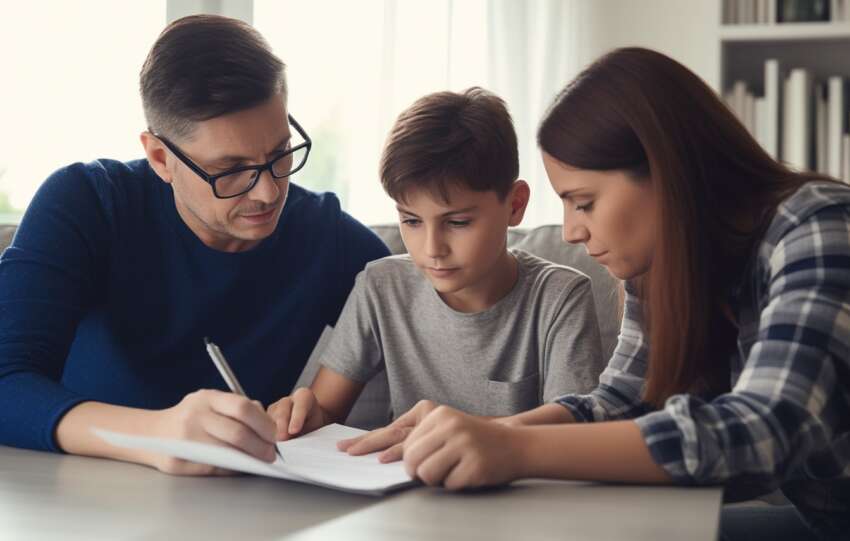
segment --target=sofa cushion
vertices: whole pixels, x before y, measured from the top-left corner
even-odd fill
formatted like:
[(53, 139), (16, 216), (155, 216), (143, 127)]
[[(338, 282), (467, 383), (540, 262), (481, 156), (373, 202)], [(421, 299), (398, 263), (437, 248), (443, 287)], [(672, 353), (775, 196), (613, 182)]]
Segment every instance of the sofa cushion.
[(522, 238), (512, 246), (553, 262), (577, 269), (590, 277), (601, 337), (603, 358), (609, 360), (616, 346), (621, 319), (620, 297), (619, 293), (620, 281), (612, 276), (605, 268), (588, 255), (583, 246), (567, 244), (562, 238), (562, 229), (560, 225), (545, 225), (528, 230)]
[(0, 254), (10, 244), (13, 236), (17, 226), (11, 225), (4, 225), (0, 224)]

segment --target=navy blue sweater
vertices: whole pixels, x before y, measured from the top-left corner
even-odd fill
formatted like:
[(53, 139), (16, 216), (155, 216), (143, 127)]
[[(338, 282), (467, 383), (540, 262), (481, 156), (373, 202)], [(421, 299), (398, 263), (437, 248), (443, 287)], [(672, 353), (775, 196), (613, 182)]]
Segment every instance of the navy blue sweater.
[(276, 231), (252, 250), (238, 253), (219, 252), (204, 245), (178, 216), (171, 187), (160, 180), (144, 160), (125, 163), (103, 159), (87, 164), (75, 164), (57, 171), (42, 185), (25, 214), (11, 246), (0, 256), (0, 444), (57, 451), (54, 430), (63, 414), (85, 399), (148, 409), (171, 407), (197, 388), (227, 388), (204, 350), (203, 337), (207, 335), (221, 347), (249, 396), (267, 405), (290, 392), (325, 325), (334, 325), (357, 274), (368, 261), (388, 255), (385, 245), (367, 228), (342, 211), (334, 194), (315, 194), (293, 184)]

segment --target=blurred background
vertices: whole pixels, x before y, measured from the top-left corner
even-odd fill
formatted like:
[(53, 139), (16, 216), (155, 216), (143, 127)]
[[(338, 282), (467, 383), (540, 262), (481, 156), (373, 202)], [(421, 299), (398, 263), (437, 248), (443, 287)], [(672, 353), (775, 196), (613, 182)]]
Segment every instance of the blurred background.
[[(850, 31), (845, 0), (362, 0), (217, 0), (75, 1), (41, 0), (0, 2), (4, 15), (0, 24), (0, 120), (0, 223), (16, 223), (41, 181), (62, 165), (104, 157), (127, 160), (143, 157), (138, 135), (145, 127), (138, 91), (138, 72), (150, 46), (167, 22), (200, 11), (241, 18), (257, 27), (288, 67), (289, 109), (314, 139), (313, 154), (295, 181), (311, 189), (336, 191), (347, 211), (368, 225), (396, 220), (393, 203), (383, 194), (376, 174), (384, 137), (397, 114), (419, 96), (434, 91), (480, 85), (501, 95), (509, 104), (520, 142), (521, 175), (532, 185), (532, 200), (523, 226), (560, 222), (561, 204), (550, 192), (534, 140), (536, 125), (557, 92), (587, 64), (615, 46), (639, 45), (656, 49), (686, 64), (720, 94), (765, 145), (775, 145), (774, 154), (780, 158), (784, 149), (800, 168), (825, 168), (850, 156), (850, 150), (842, 154), (842, 135), (847, 132), (846, 79), (850, 74)], [(772, 59), (781, 93), (772, 95), (764, 74)], [(790, 135), (782, 141), (783, 128), (806, 134), (802, 143)], [(804, 91), (794, 107), (782, 101)], [(777, 131), (775, 142), (766, 130)], [(787, 87), (794, 77), (798, 88)]]

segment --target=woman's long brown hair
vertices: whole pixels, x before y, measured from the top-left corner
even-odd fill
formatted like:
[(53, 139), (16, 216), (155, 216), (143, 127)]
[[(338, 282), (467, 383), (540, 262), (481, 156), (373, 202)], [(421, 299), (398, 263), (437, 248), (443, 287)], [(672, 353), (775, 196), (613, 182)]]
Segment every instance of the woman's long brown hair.
[(658, 209), (656, 238), (650, 270), (637, 281), (643, 308), (643, 323), (650, 345), (644, 400), (659, 407), (672, 394), (687, 392), (720, 392), (729, 386), (728, 360), (735, 347), (735, 333), (721, 311), (729, 292), (742, 277), (751, 256), (780, 202), (806, 182), (822, 176), (796, 173), (770, 157), (702, 80), (675, 60), (656, 52), (639, 48), (624, 48), (611, 52), (588, 67), (557, 96), (538, 129), (538, 143), (542, 150), (561, 162), (581, 169), (630, 171), (638, 182), (652, 182)]

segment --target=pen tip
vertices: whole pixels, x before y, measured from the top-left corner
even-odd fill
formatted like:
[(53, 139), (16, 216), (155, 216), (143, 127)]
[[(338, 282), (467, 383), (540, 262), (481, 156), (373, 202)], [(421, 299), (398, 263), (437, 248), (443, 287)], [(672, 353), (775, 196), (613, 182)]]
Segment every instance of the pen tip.
[(205, 345), (209, 345), (210, 343), (210, 341), (208, 337), (204, 337), (204, 341)]

